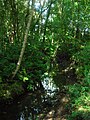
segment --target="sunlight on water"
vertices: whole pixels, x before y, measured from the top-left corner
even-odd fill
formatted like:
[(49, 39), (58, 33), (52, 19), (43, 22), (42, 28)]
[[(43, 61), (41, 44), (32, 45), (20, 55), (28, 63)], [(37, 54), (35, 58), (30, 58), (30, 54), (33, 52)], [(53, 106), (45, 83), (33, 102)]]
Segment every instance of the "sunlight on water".
[(47, 77), (43, 79), (45, 80), (42, 82), (43, 86), (47, 92), (47, 94), (52, 95), (53, 95), (56, 90), (60, 90), (59, 89), (54, 83), (52, 78), (51, 77)]

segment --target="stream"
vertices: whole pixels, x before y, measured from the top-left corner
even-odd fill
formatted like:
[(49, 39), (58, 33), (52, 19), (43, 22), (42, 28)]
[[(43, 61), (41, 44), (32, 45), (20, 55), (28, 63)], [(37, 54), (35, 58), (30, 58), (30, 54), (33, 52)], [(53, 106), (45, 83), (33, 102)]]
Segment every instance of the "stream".
[(53, 77), (54, 78), (49, 77), (45, 77), (42, 83), (44, 90), (37, 90), (33, 92), (30, 92), (26, 94), (21, 96), (18, 99), (17, 97), (15, 102), (14, 100), (14, 103), (7, 104), (5, 105), (1, 104), (0, 107), (0, 120), (53, 120), (67, 120), (63, 118), (67, 117), (65, 115), (69, 113), (65, 110), (65, 105), (68, 104), (69, 100), (69, 98), (65, 91), (66, 91), (65, 85), (68, 84), (72, 84), (74, 83), (76, 79), (75, 76), (71, 70), (70, 71), (64, 72), (65, 73), (58, 71), (56, 75), (55, 74), (55, 78)]
[[(44, 77), (42, 84), (44, 88), (44, 90), (37, 90), (33, 92), (30, 92), (26, 94), (21, 96), (18, 98), (15, 99), (17, 100), (13, 103), (8, 105), (8, 104), (5, 105), (1, 104), (0, 107), (0, 120), (53, 120), (67, 120), (65, 119), (64, 119), (66, 114), (68, 114), (69, 113), (65, 109), (65, 105), (68, 104), (69, 100), (69, 98), (67, 94), (66, 93), (65, 86), (69, 84), (74, 84), (76, 81), (76, 77), (73, 69), (71, 69), (70, 64), (70, 62), (67, 66), (67, 64), (63, 67), (64, 66), (60, 67), (60, 70), (56, 70), (57, 72), (54, 76), (53, 78), (47, 75), (47, 77)], [(62, 63), (63, 65), (66, 63)]]
[(58, 93), (59, 88), (53, 83), (52, 79), (47, 77), (47, 79), (46, 77), (42, 83), (45, 89), (44, 94), (43, 92), (39, 90), (34, 93), (27, 93), (26, 95), (22, 96), (19, 98), (17, 98), (16, 102), (13, 103), (9, 105), (5, 104), (7, 105), (0, 105), (0, 120), (43, 120), (44, 115), (48, 112), (50, 111), (50, 110), (53, 106), (56, 101), (56, 99), (54, 97), (56, 93), (57, 91)]

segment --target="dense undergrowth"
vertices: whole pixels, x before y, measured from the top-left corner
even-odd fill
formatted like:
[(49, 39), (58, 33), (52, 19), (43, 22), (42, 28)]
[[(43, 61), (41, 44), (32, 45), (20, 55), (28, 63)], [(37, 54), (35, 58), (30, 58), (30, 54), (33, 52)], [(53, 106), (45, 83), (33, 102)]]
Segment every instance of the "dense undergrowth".
[(82, 50), (81, 50), (75, 54), (74, 58), (76, 62), (76, 63), (75, 67), (78, 81), (73, 85), (69, 85), (68, 84), (67, 89), (70, 99), (70, 103), (68, 104), (68, 108), (70, 108), (69, 111), (70, 111), (70, 115), (68, 115), (68, 120), (89, 120), (90, 118), (90, 61), (89, 63), (90, 59), (90, 43), (88, 43), (84, 46), (83, 46)]
[[(81, 120), (79, 119), (89, 120), (90, 118), (90, 60), (90, 26), (89, 13), (90, 9), (89, 4), (89, 0), (85, 1), (83, 0), (79, 1), (63, 0), (59, 1), (47, 0), (43, 4), (39, 0), (40, 4), (35, 1), (35, 3), (29, 1), (21, 0), (23, 1), (17, 0), (11, 1), (0, 1), (0, 100), (9, 100), (15, 98), (13, 97), (21, 94), (25, 91), (37, 91), (37, 89), (43, 88), (42, 83), (45, 77), (48, 77), (47, 74), (50, 74), (57, 86), (60, 87), (60, 91), (64, 87), (66, 87), (67, 93), (70, 98), (70, 102), (65, 108), (69, 110), (69, 114), (67, 117), (68, 120)], [(12, 78), (14, 72), (16, 68), (18, 60), (19, 60), (23, 42), (24, 40), (25, 31), (27, 31), (27, 24), (29, 16), (29, 11), (31, 14), (32, 5), (34, 8), (34, 10), (30, 28), (28, 32), (26, 45), (19, 69), (17, 73), (13, 79)]]
[[(81, 42), (82, 43), (77, 43), (77, 45), (73, 43), (67, 44), (69, 43), (65, 43), (65, 46), (63, 45), (58, 49), (56, 59), (58, 64), (58, 68), (56, 68), (56, 71), (58, 71), (58, 74), (54, 75), (56, 79), (54, 81), (58, 87), (59, 87), (64, 86), (66, 90), (66, 94), (69, 95), (69, 102), (66, 106), (66, 110), (68, 110), (67, 120), (89, 120), (90, 118), (90, 42), (83, 43)], [(73, 72), (74, 69), (74, 74)], [(71, 48), (70, 46), (71, 44)], [(59, 68), (59, 72), (58, 70)], [(68, 47), (65, 47), (66, 46)]]

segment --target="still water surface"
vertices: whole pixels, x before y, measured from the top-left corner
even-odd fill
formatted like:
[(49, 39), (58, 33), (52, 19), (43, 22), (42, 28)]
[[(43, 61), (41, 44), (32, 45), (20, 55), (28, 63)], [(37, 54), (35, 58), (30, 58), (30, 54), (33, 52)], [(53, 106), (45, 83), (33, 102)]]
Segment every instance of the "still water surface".
[(36, 92), (38, 93), (29, 93), (26, 95), (25, 95), (19, 99), (14, 104), (8, 105), (1, 105), (0, 108), (0, 120), (40, 120), (40, 117), (44, 115), (46, 110), (47, 112), (49, 109), (49, 107), (52, 107), (51, 97), (52, 99), (56, 90), (57, 92), (59, 88), (56, 87), (52, 80), (52, 79), (47, 77), (43, 82), (44, 83), (42, 83), (45, 89), (45, 91), (44, 96), (42, 92), (38, 91)]

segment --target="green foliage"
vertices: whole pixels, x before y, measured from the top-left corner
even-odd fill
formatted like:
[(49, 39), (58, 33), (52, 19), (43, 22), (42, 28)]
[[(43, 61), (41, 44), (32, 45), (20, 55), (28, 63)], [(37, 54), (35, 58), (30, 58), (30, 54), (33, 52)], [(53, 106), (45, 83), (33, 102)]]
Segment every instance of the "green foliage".
[(81, 111), (78, 112), (77, 110), (76, 112), (72, 112), (72, 116), (71, 114), (67, 119), (68, 120), (90, 120), (90, 113)]
[(71, 111), (71, 115), (68, 116), (68, 120), (70, 120), (75, 119), (75, 120), (83, 118), (81, 119), (85, 120), (89, 120), (90, 118), (90, 91), (89, 86), (81, 86), (81, 84), (75, 84), (72, 86), (73, 85), (68, 86), (68, 93), (70, 98), (70, 102), (67, 107), (68, 107), (69, 111)]
[(76, 54), (74, 57), (74, 59), (76, 62), (76, 67), (75, 65), (76, 69), (76, 72), (78, 76), (79, 79), (83, 79), (84, 84), (89, 84), (90, 86), (90, 43), (87, 43), (85, 47), (84, 45), (82, 50), (81, 50), (77, 53)]
[(73, 85), (69, 85), (67, 91), (70, 97), (70, 102), (67, 107), (70, 109), (70, 115), (68, 115), (67, 119), (70, 120), (74, 119), (75, 120), (81, 119), (85, 120), (89, 120), (90, 118), (90, 61), (89, 63), (90, 59), (90, 42), (86, 43), (86, 45), (84, 44), (85, 45), (81, 45), (81, 47), (78, 52), (73, 54), (72, 58), (75, 62), (74, 66), (76, 71), (77, 77), (79, 84), (77, 83), (76, 83)]
[(17, 61), (18, 60), (20, 47), (15, 45), (11, 46), (12, 45), (9, 46), (7, 45), (5, 50), (1, 53), (0, 66), (0, 75), (2, 78), (2, 80), (9, 79), (10, 79), (11, 76), (14, 69), (15, 69)]
[(6, 100), (11, 99), (12, 101), (13, 97), (16, 97), (14, 96), (19, 95), (23, 93), (24, 91), (24, 90), (21, 83), (16, 82), (10, 85), (8, 83), (4, 83), (0, 85), (0, 100)]
[[(39, 8), (34, 7), (34, 13), (31, 25), (31, 28), (29, 29), (27, 45), (25, 51), (22, 61), (21, 66), (17, 74), (14, 79), (17, 81), (18, 79), (18, 83), (13, 85), (9, 84), (12, 73), (15, 70), (22, 46), (22, 44), (25, 32), (28, 19), (31, 8), (31, 3), (28, 2), (24, 0), (10, 1), (11, 0), (7, 1), (3, 0), (5, 1), (0, 1), (0, 83), (5, 85), (0, 85), (1, 89), (0, 97), (1, 96), (3, 96), (6, 91), (3, 91), (3, 87), (6, 86), (5, 84), (12, 86), (10, 89), (14, 94), (14, 89), (17, 94), (22, 91), (17, 91), (15, 90), (19, 88), (19, 83), (26, 85), (28, 89), (33, 89), (38, 83), (42, 82), (44, 73), (49, 72), (54, 61), (56, 63), (55, 59), (57, 48), (59, 49), (59, 53), (60, 55), (65, 53), (65, 54), (69, 55), (69, 59), (71, 63), (71, 61), (75, 61), (75, 63), (74, 67), (76, 71), (77, 77), (80, 81), (81, 85), (87, 86), (90, 85), (90, 52), (89, 33), (89, 29), (90, 23), (89, 16), (88, 11), (89, 13), (89, 1), (84, 1), (82, 0), (78, 2), (79, 1), (63, 0), (59, 1), (59, 0), (52, 2), (50, 13), (48, 13), (48, 10), (50, 6), (50, 1), (48, 0), (42, 7), (42, 2)], [(79, 87), (76, 85), (71, 88), (70, 95), (75, 97), (76, 96), (80, 97), (80, 95), (85, 87), (79, 86)], [(10, 94), (9, 88), (6, 87)], [(9, 95), (9, 94), (6, 94), (8, 99)], [(79, 101), (84, 102), (80, 100), (84, 98), (81, 98)], [(48, 15), (48, 19), (47, 21), (47, 17)], [(76, 91), (78, 92), (73, 92)]]

